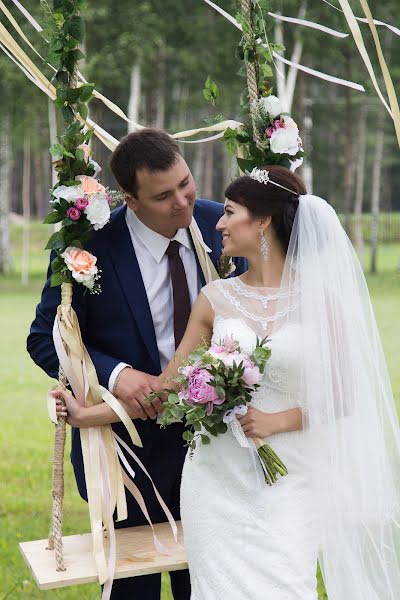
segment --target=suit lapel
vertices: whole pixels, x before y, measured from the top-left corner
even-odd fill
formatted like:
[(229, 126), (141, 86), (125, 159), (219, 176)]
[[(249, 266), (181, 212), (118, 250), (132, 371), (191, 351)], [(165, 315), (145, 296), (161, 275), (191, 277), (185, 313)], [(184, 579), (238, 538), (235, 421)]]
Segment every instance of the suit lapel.
[(113, 264), (128, 305), (139, 330), (144, 343), (155, 365), (160, 369), (159, 355), (152, 317), (145, 288), (139, 266), (125, 218), (126, 212), (126, 206), (118, 211), (110, 225), (110, 253)]

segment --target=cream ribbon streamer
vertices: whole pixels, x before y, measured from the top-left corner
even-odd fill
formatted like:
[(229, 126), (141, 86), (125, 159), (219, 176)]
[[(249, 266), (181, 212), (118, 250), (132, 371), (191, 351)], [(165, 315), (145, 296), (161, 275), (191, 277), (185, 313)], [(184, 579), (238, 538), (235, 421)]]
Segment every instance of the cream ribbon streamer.
[(369, 26), (373, 37), (377, 52), (379, 61), (384, 79), (392, 112), (398, 143), (400, 148), (400, 113), (399, 106), (393, 83), (384, 57), (376, 28), (367, 0), (360, 0), (361, 5), (368, 20)]
[(350, 34), (340, 32), (329, 27), (321, 25), (320, 24), (303, 19), (284, 16), (270, 12), (267, 14), (272, 17), (276, 20), (300, 25), (315, 29), (333, 36), (341, 38), (346, 38)]
[[(375, 25), (384, 26), (397, 35), (400, 36), (400, 29), (390, 24), (381, 21), (376, 19), (372, 19)], [(323, 0), (323, 3), (324, 2), (336, 10), (343, 13), (343, 10), (336, 6), (332, 4), (327, 0)], [(368, 23), (368, 19), (366, 18), (356, 17), (355, 15), (355, 19), (360, 22), (367, 23)]]
[[(116, 554), (113, 514), (116, 507), (118, 520), (127, 519), (127, 510), (124, 484), (128, 484), (127, 475), (122, 469), (119, 459), (120, 457), (129, 472), (130, 467), (116, 442), (111, 425), (86, 428), (80, 430), (93, 543), (93, 553), (100, 584), (104, 584), (102, 600), (109, 600), (115, 570)], [(138, 446), (142, 445), (134, 424), (116, 398), (107, 390), (99, 385), (93, 363), (82, 341), (76, 314), (71, 305), (61, 304), (58, 308), (53, 328), (53, 337), (56, 350), (60, 363), (78, 401), (89, 406), (104, 401), (114, 410), (126, 427), (133, 443)], [(169, 521), (176, 541), (177, 541), (177, 528), (172, 516), (144, 466), (132, 450), (118, 437), (119, 442), (128, 451), (150, 480), (156, 495)], [(162, 552), (166, 551), (156, 536), (143, 498), (137, 488), (135, 495), (153, 531), (154, 541), (156, 549)], [(103, 535), (103, 525), (110, 533), (110, 554), (108, 560), (105, 555)], [(137, 486), (129, 484), (128, 489)], [(101, 491), (99, 496), (99, 483)]]
[[(285, 59), (273, 50), (273, 57), (277, 60), (309, 74), (335, 84), (346, 86), (361, 91), (365, 91), (362, 85), (356, 83), (348, 80), (341, 79), (313, 69), (292, 61)], [(236, 27), (242, 32), (242, 25), (232, 16), (216, 4), (210, 0), (203, 0), (223, 16)]]

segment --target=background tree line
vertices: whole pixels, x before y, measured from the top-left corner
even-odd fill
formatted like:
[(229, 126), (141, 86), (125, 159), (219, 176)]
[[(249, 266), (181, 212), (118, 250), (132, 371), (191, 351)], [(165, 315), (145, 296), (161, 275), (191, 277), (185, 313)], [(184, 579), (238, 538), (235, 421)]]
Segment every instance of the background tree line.
[[(97, 89), (121, 107), (132, 120), (143, 125), (155, 125), (173, 132), (203, 126), (220, 112), (229, 118), (241, 120), (240, 97), (246, 82), (238, 73), (242, 63), (235, 55), (241, 33), (204, 2), (197, 0), (145, 0), (138, 2), (122, 0), (116, 5), (108, 0), (89, 1), (86, 16), (85, 61), (80, 68), (87, 80), (95, 82)], [(276, 95), (285, 94), (288, 107), (299, 126), (306, 152), (305, 164), (300, 171), (312, 191), (328, 199), (343, 216), (346, 227), (359, 248), (372, 237), (372, 246), (378, 242), (378, 214), (400, 211), (400, 176), (399, 151), (392, 121), (377, 97), (351, 35), (345, 39), (335, 38), (315, 30), (286, 23), (280, 24), (266, 15), (268, 37), (274, 41), (282, 40), (287, 49), (284, 55), (312, 68), (365, 85), (366, 94), (300, 73), (287, 73), (287, 88), (282, 91), (282, 81), (277, 77), (274, 86)], [(61, 125), (51, 103), (19, 70), (4, 53), (0, 53), (2, 91), (0, 98), (0, 272), (9, 266), (9, 214), (41, 219), (48, 211), (48, 191), (52, 184), (51, 157), (47, 150)], [(224, 188), (234, 174), (233, 164), (222, 143), (217, 141), (201, 144), (180, 144), (194, 175), (199, 196), (222, 200)], [(303, 0), (270, 0), (270, 11), (288, 16), (299, 16), (347, 33), (348, 27), (343, 14), (326, 3)], [(400, 88), (400, 37), (380, 26), (378, 30), (395, 87)], [(90, 103), (90, 116), (118, 139), (128, 132), (128, 124), (96, 100)], [(398, 0), (369, 1), (374, 18), (398, 26)], [(46, 44), (9, 0), (4, 1), (42, 57), (46, 54)], [(113, 188), (117, 187), (107, 166), (109, 151), (94, 138), (94, 157), (103, 167), (101, 181)], [(218, 109), (214, 111), (203, 99), (202, 88), (208, 74), (218, 83), (221, 93)], [(400, 241), (400, 222), (393, 217), (381, 219), (380, 235), (387, 241)], [(376, 74), (380, 72), (375, 50), (367, 25), (360, 24)], [(24, 6), (43, 24), (43, 15), (38, 0), (25, 0)], [(51, 71), (18, 39), (19, 43), (50, 78)], [(236, 0), (220, 0), (219, 5), (232, 14), (236, 13)], [(360, 3), (354, 0), (351, 4), (356, 15), (361, 15)], [(374, 216), (367, 221), (361, 218), (363, 212)], [(15, 35), (2, 14), (2, 23)]]

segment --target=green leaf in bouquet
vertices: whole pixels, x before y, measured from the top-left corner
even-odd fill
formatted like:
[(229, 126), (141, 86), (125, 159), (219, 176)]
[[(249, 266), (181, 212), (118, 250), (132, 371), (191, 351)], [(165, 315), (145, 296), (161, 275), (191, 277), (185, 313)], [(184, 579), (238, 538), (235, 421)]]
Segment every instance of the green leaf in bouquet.
[(57, 211), (52, 211), (54, 212), (49, 213), (43, 221), (43, 224), (53, 224), (59, 222), (63, 220), (64, 216), (63, 214)]
[(184, 416), (184, 409), (176, 404), (174, 404), (170, 406), (170, 411), (174, 418), (178, 420), (181, 420)]
[(224, 398), (225, 396), (225, 389), (218, 385), (217, 384), (216, 389), (217, 393), (220, 398)]
[(176, 392), (173, 392), (168, 395), (168, 400), (170, 403), (179, 404), (180, 400), (179, 397)]
[(205, 445), (210, 444), (210, 440), (211, 441), (209, 437), (205, 434), (201, 434), (201, 439), (203, 444)]
[(214, 424), (210, 424), (205, 421), (204, 420), (203, 425), (204, 427), (208, 433), (209, 433), (215, 437), (217, 437), (218, 434), (215, 428)]
[(189, 430), (185, 430), (182, 435), (182, 437), (185, 441), (190, 442), (192, 441), (194, 437), (194, 433), (193, 432)]
[(227, 424), (222, 421), (221, 422), (215, 423), (214, 427), (216, 431), (218, 434), (222, 434), (226, 432), (227, 430)]

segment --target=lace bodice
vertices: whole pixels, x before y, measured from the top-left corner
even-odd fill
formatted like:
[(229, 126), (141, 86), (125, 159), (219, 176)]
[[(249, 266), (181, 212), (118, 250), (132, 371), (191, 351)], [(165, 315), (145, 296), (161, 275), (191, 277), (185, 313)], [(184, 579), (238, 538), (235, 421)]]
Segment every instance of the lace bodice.
[(265, 387), (275, 394), (269, 394), (269, 402), (277, 403), (276, 410), (303, 404), (298, 392), (301, 373), (301, 338), (299, 328), (295, 325), (284, 325), (278, 328), (277, 323), (283, 321), (283, 312), (296, 303), (286, 304), (283, 300), (293, 291), (268, 288), (254, 288), (245, 284), (238, 277), (226, 280), (218, 280), (203, 287), (202, 292), (210, 302), (215, 314), (213, 333), (213, 342), (218, 343), (226, 336), (233, 336), (245, 352), (250, 352), (254, 349), (257, 339), (268, 336), (270, 340), (271, 356), (267, 363), (263, 379), (263, 389), (254, 395), (254, 404), (258, 404), (259, 395), (265, 396)]

